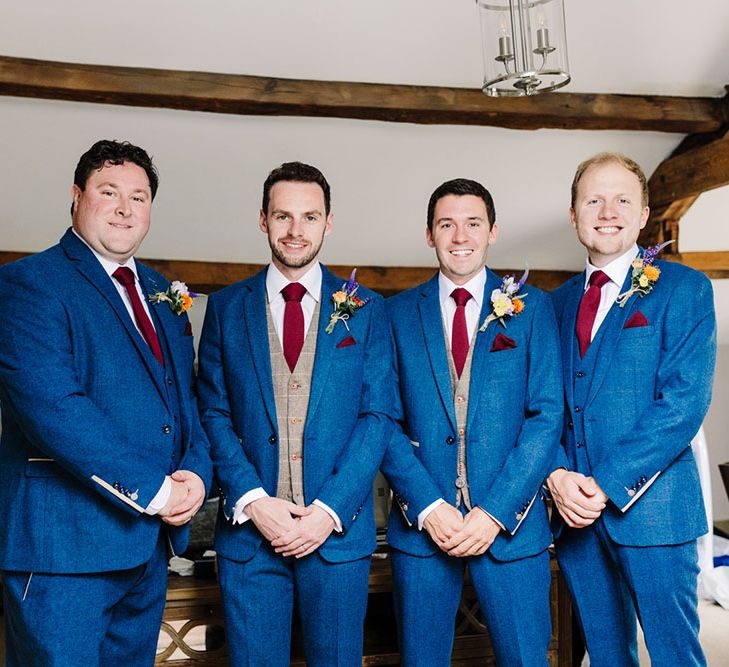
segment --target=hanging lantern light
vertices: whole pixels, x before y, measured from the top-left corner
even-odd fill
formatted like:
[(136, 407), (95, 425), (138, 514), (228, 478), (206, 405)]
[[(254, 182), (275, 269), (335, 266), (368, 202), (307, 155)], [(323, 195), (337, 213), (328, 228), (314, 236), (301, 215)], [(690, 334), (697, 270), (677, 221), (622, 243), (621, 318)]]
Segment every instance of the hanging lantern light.
[(490, 96), (524, 96), (557, 89), (567, 84), (571, 78), (569, 73), (563, 0), (476, 0), (480, 13), (485, 74), (483, 92)]

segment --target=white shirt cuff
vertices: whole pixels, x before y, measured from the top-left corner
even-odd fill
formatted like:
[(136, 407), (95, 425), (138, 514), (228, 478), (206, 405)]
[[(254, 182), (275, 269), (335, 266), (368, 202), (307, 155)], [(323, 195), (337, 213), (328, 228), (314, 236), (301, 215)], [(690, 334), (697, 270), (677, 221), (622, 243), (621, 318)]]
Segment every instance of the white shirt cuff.
[(167, 504), (170, 498), (172, 487), (171, 478), (166, 475), (162, 485), (157, 493), (144, 510), (145, 514), (152, 515), (158, 514)]
[(445, 502), (444, 498), (440, 498), (432, 503), (419, 513), (417, 520), (418, 524), (418, 530), (422, 531), (424, 524), (424, 522), (430, 513), (437, 507)]
[(321, 501), (315, 498), (312, 503), (312, 504), (317, 506), (324, 510), (333, 520), (335, 524), (334, 530), (339, 533), (342, 533), (342, 525), (340, 520), (337, 514), (331, 508)]
[(267, 492), (260, 486), (245, 493), (235, 504), (233, 512), (233, 524), (242, 524), (249, 520), (250, 518), (243, 509), (252, 502), (268, 496)]

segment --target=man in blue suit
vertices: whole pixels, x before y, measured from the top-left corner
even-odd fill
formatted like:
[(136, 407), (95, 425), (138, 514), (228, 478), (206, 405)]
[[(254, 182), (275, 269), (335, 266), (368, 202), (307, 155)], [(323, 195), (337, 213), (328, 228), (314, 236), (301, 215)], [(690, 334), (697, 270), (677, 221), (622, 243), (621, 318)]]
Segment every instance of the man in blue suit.
[(558, 334), (548, 295), (511, 278), (501, 279), (485, 267), (487, 252), (498, 236), (492, 196), (480, 183), (460, 178), (442, 184), (432, 194), (428, 207), (426, 241), (435, 249), (441, 271), (429, 281), (387, 300), (396, 349), (403, 431), (395, 435), (385, 455), (383, 470), (394, 490), (397, 503), (389, 519), (388, 540), (391, 545), (396, 607), (403, 665), (436, 667), (450, 664), (456, 614), (461, 595), (465, 567), (469, 569), (499, 666), (546, 665), (551, 631), (549, 601), (550, 575), (548, 547), (552, 541), (540, 486), (557, 448), (562, 414)]
[(311, 667), (361, 665), (370, 558), (375, 546), (372, 484), (394, 425), (389, 415), (394, 401), (388, 328), (382, 298), (357, 286), (352, 277), (345, 285), (318, 262), (323, 239), (332, 229), (329, 184), (318, 169), (295, 161), (273, 170), (264, 184), (259, 226), (268, 238), (272, 261), (261, 273), (210, 296), (200, 348), (200, 392), (202, 421), (210, 439), (213, 461), (223, 500), (216, 538), (231, 665), (289, 665), (293, 599), (296, 592), (303, 631), (306, 661)]
[(187, 528), (180, 528), (200, 507), (211, 472), (207, 439), (201, 427), (192, 391), (193, 347), (186, 317), (177, 317), (165, 303), (147, 304), (147, 294), (168, 289), (167, 280), (132, 257), (149, 229), (151, 204), (157, 188), (157, 174), (146, 151), (127, 143), (100, 141), (82, 156), (76, 169), (72, 191), (72, 226), (54, 248), (0, 268), (0, 399), (2, 403), (2, 438), (0, 445), (0, 566), (3, 578), (8, 666), (15, 667), (83, 665), (153, 665), (165, 596), (168, 545), (181, 552), (187, 543)]
[(715, 319), (711, 284), (703, 274), (678, 264), (653, 260), (659, 248), (640, 249), (635, 243), (649, 216), (648, 190), (644, 173), (632, 159), (606, 152), (581, 163), (573, 180), (570, 216), (580, 242), (588, 252), (586, 270), (552, 293), (561, 333), (566, 408), (563, 445), (547, 483), (560, 513), (554, 517), (558, 559), (571, 590), (592, 666), (638, 665), (636, 645), (636, 611), (642, 625), (652, 665), (705, 665), (698, 639), (696, 538), (707, 531), (698, 473), (690, 446), (709, 406), (715, 355)]

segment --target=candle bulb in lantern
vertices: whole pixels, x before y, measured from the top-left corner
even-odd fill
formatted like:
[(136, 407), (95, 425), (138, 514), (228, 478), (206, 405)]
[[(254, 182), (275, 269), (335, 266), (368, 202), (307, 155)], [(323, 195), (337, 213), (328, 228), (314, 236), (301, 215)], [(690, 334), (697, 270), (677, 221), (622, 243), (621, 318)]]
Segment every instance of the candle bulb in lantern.
[(550, 49), (549, 36), (549, 32), (548, 28), (544, 27), (538, 28), (536, 33), (537, 37), (537, 47), (540, 49)]

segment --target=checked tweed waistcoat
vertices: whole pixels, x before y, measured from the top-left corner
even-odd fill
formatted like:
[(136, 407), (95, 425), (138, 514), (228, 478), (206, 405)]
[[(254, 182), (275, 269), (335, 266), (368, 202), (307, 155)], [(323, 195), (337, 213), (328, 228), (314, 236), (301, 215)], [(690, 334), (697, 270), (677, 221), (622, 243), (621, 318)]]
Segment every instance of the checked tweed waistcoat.
[(282, 350), (282, 346), (274, 328), (270, 308), (266, 308), (272, 378), (277, 419), (279, 460), (278, 469), (277, 497), (291, 501), (298, 505), (305, 505), (303, 481), (303, 437), (307, 414), (318, 330), (319, 310), (319, 302), (317, 302), (294, 372), (290, 371)]
[(468, 411), (469, 392), (473, 350), (476, 337), (476, 333), (472, 337), (460, 379), (457, 374), (451, 349), (447, 342), (447, 336), (444, 326), (444, 338), (446, 345), (449, 369), (454, 398), (454, 404), (458, 437), (458, 463), (457, 474), (454, 484), (456, 488), (456, 507), (460, 507), (462, 503), (469, 511), (472, 509), (468, 484), (466, 449), (466, 427)]

